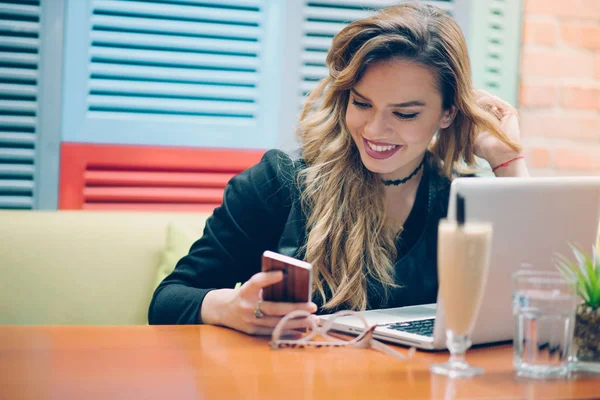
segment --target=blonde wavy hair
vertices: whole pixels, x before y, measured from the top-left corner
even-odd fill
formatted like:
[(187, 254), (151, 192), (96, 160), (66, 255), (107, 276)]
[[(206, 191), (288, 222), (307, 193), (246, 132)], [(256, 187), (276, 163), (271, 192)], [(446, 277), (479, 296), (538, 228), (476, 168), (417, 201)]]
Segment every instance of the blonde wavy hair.
[[(308, 216), (307, 225), (306, 260), (313, 264), (315, 292), (322, 297), (326, 310), (343, 306), (357, 310), (367, 309), (367, 280), (369, 276), (383, 284), (385, 288), (394, 287), (394, 261), (397, 256), (395, 242), (397, 234), (386, 223), (383, 185), (377, 175), (366, 169), (362, 163), (357, 149), (345, 124), (345, 116), (350, 91), (360, 79), (369, 65), (394, 58), (408, 60), (427, 67), (436, 75), (444, 110), (456, 105), (457, 112), (450, 127), (438, 132), (429, 149), (441, 173), (452, 179), (453, 170), (461, 170), (462, 160), (467, 166), (475, 164), (473, 144), (478, 131), (486, 130), (516, 150), (521, 150), (500, 130), (498, 119), (477, 105), (471, 78), (470, 64), (465, 40), (457, 23), (440, 8), (420, 3), (406, 3), (384, 9), (374, 16), (351, 23), (335, 36), (326, 59), (330, 74), (321, 81), (308, 97), (301, 114), (298, 134), (306, 167), (300, 172), (299, 182), (303, 189), (301, 200)], [(326, 293), (326, 287), (330, 287), (331, 293)]]

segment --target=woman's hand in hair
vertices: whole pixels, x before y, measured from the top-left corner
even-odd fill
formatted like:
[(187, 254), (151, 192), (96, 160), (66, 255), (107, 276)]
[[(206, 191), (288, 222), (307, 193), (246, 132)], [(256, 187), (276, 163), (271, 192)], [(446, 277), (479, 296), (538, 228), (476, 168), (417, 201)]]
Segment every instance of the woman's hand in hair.
[[(476, 90), (477, 101), (480, 106), (498, 119), (502, 131), (510, 140), (516, 144), (520, 144), (520, 131), (517, 112), (515, 108), (503, 100), (483, 90)], [(475, 155), (486, 160), (492, 166), (498, 165), (520, 155), (497, 137), (486, 131), (481, 131), (475, 139), (474, 148)]]
[[(286, 303), (262, 301), (262, 288), (283, 280), (283, 274), (279, 271), (274, 272), (261, 272), (254, 275), (238, 289), (223, 289), (210, 291), (203, 300), (200, 312), (202, 322), (206, 324), (225, 326), (252, 335), (270, 335), (277, 324), (283, 316), (295, 310), (303, 310), (313, 313), (318, 309), (314, 303)], [(312, 317), (290, 321), (288, 328), (293, 329), (312, 327)], [(263, 315), (259, 319), (256, 315), (257, 307)]]

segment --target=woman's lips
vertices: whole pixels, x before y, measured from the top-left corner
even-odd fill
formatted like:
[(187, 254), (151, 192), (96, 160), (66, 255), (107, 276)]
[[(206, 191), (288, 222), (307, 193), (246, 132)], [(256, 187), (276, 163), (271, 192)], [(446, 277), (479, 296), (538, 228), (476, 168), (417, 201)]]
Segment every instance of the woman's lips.
[[(397, 145), (388, 143), (369, 141), (363, 138), (363, 142), (366, 154), (373, 158), (380, 160), (389, 158), (393, 155), (403, 147), (402, 145)], [(379, 151), (372, 148), (370, 144), (380, 148)], [(390, 147), (393, 146), (393, 148), (386, 150), (380, 149), (383, 148)]]

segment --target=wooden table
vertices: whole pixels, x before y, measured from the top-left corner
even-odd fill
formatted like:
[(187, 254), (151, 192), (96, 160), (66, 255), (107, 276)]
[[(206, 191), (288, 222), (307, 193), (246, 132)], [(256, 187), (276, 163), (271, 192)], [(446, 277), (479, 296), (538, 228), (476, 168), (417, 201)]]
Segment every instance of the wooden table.
[(419, 353), (409, 362), (400, 361), (373, 350), (353, 349), (290, 349), (273, 351), (268, 347), (266, 338), (253, 338), (222, 328), (203, 326), (70, 327), (66, 326), (26, 327), (0, 326), (0, 399), (193, 399), (323, 399), (332, 400), (392, 398), (403, 399), (456, 398), (553, 398), (560, 399), (583, 398), (600, 398), (600, 376), (578, 375), (569, 380), (551, 381), (528, 380), (515, 377), (512, 370), (512, 348), (507, 345), (474, 349), (468, 355), (468, 361), (485, 368), (487, 374), (473, 379), (453, 380), (429, 374), (428, 363), (447, 359), (448, 353)]

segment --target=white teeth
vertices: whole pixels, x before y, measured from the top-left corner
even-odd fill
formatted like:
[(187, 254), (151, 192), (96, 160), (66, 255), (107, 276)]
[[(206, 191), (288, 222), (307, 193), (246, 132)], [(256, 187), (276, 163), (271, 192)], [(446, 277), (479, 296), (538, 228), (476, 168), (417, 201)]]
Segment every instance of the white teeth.
[(397, 147), (398, 147), (398, 145), (394, 145), (384, 146), (375, 145), (372, 143), (368, 141), (367, 142), (368, 144), (371, 149), (378, 152), (382, 152), (389, 151)]

